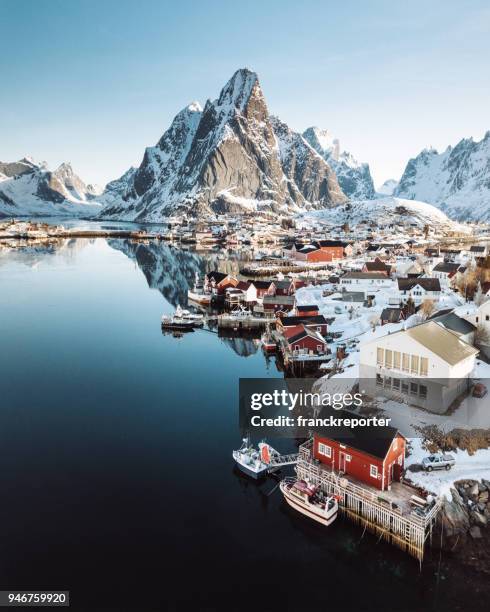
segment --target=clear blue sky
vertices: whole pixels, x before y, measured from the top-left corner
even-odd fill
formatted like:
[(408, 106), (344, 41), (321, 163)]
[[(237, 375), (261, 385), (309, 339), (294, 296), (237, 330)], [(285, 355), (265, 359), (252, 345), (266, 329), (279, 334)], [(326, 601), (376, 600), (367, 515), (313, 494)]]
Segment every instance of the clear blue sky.
[(181, 108), (193, 100), (213, 99), (236, 68), (246, 66), (258, 72), (270, 110), (298, 131), (312, 125), (329, 128), (358, 159), (370, 162), (376, 185), (390, 177), (399, 178), (408, 158), (430, 145), (442, 149), (468, 135), (479, 140), (490, 126), (490, 5), (488, 1), (453, 2), (436, 0), (335, 2), (306, 0), (212, 1), (42, 0), (0, 0), (0, 161), (13, 160), (28, 154), (53, 166), (68, 160), (85, 181), (103, 184), (141, 161), (144, 147), (155, 143)]

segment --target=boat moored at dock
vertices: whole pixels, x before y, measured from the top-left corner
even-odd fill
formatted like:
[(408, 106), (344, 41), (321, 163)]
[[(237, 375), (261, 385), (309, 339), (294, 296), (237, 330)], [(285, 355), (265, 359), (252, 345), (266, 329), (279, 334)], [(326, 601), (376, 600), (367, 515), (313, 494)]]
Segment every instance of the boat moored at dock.
[(325, 494), (319, 486), (311, 484), (305, 480), (300, 480), (288, 477), (281, 481), (280, 485), (280, 489), (287, 503), (294, 509), (308, 517), (326, 526), (331, 525), (337, 517), (338, 509), (338, 501), (336, 496)]
[(258, 444), (258, 448), (255, 448), (251, 445), (249, 437), (245, 437), (242, 442), (241, 446), (238, 450), (234, 450), (232, 454), (238, 469), (255, 479), (258, 479), (283, 467), (289, 465), (294, 465), (297, 461), (298, 457), (298, 453), (286, 454), (282, 455), (263, 440)]

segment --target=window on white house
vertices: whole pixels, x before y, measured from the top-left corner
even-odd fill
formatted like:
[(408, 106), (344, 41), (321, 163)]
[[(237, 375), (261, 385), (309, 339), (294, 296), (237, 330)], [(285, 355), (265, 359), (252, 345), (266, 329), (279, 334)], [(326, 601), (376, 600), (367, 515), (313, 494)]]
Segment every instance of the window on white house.
[(410, 355), (404, 353), (403, 356), (403, 371), (408, 372), (409, 370), (410, 359)]
[(319, 443), (318, 446), (318, 453), (328, 458), (331, 458), (332, 451), (331, 447), (323, 443)]
[(419, 357), (415, 355), (412, 355), (411, 358), (411, 373), (414, 374), (418, 374), (419, 368)]
[(377, 365), (379, 366), (383, 366), (384, 362), (384, 349), (382, 348), (377, 348)]
[(378, 476), (378, 467), (375, 465), (371, 464), (370, 467), (370, 476), (374, 478), (377, 478)]
[(392, 358), (393, 354), (392, 350), (387, 349), (385, 352), (385, 365), (387, 368), (391, 368), (392, 366)]
[(399, 370), (400, 368), (400, 353), (399, 351), (395, 351), (393, 354), (393, 366), (394, 368)]
[(428, 358), (422, 357), (420, 359), (420, 375), (425, 376), (429, 375), (428, 374)]

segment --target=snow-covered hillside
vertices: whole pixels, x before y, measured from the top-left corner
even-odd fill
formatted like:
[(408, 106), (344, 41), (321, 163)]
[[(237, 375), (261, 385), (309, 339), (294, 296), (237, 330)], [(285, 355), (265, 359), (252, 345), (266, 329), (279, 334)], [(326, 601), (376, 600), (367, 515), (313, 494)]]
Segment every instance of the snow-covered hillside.
[(398, 181), (394, 179), (387, 179), (377, 190), (377, 194), (383, 196), (389, 196), (393, 195), (394, 192), (398, 185)]
[(370, 199), (375, 197), (375, 191), (368, 163), (358, 162), (351, 153), (341, 149), (340, 141), (336, 138), (327, 130), (322, 130), (316, 127), (310, 127), (302, 134), (305, 139), (327, 162), (335, 172), (340, 186), (345, 194), (352, 199)]
[(312, 211), (302, 215), (311, 218), (320, 218), (335, 224), (347, 223), (354, 225), (363, 221), (368, 222), (375, 220), (377, 225), (392, 225), (396, 226), (402, 223), (415, 224), (419, 229), (427, 225), (437, 230), (448, 229), (466, 232), (469, 231), (467, 226), (460, 224), (449, 219), (446, 214), (432, 205), (422, 202), (393, 197), (386, 197), (373, 200), (362, 200), (352, 201), (346, 205), (340, 206), (330, 210)]
[(342, 203), (347, 199), (338, 184), (335, 174), (327, 163), (298, 135), (300, 143), (295, 143), (288, 156), (282, 156), (284, 140), (290, 137), (289, 127), (276, 134), (257, 75), (246, 68), (237, 71), (223, 88), (218, 98), (212, 102), (208, 100), (203, 109), (196, 102), (187, 107), (176, 116), (172, 124), (155, 146), (146, 149), (141, 165), (136, 169), (130, 169), (119, 179), (109, 184), (102, 198), (104, 206), (101, 216), (105, 218), (158, 222), (176, 210), (197, 214), (201, 212), (245, 212), (258, 209), (281, 211), (302, 208), (321, 208)]
[(94, 199), (99, 193), (96, 187), (85, 184), (74, 172), (70, 164), (65, 163), (60, 165), (55, 171), (50, 171), (45, 164), (40, 164), (28, 157), (17, 162), (5, 163), (0, 163), (0, 216), (58, 216), (62, 215), (77, 216), (94, 216), (99, 212), (101, 207)]
[(446, 212), (452, 218), (460, 220), (490, 220), (490, 130), (481, 141), (476, 142), (471, 138), (462, 140), (454, 147), (448, 147), (442, 154), (433, 149), (426, 149), (408, 163), (394, 195), (405, 198), (430, 202)]

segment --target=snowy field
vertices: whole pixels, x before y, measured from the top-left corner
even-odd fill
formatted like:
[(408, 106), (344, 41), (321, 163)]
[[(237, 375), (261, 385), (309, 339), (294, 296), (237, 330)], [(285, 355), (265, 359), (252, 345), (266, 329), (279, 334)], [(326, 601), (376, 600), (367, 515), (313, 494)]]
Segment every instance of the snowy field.
[[(444, 495), (447, 499), (451, 499), (450, 489), (456, 481), (468, 479), (477, 480), (485, 479), (490, 480), (490, 449), (481, 449), (470, 456), (467, 451), (462, 450), (452, 451), (449, 453), (455, 458), (456, 464), (449, 470), (438, 470), (431, 472), (419, 471), (421, 472), (408, 472), (407, 477), (415, 484), (436, 495)], [(406, 460), (405, 465), (407, 468), (411, 465), (419, 464), (423, 458), (430, 453), (422, 448), (422, 440), (419, 438), (409, 439), (412, 447), (411, 455)]]

